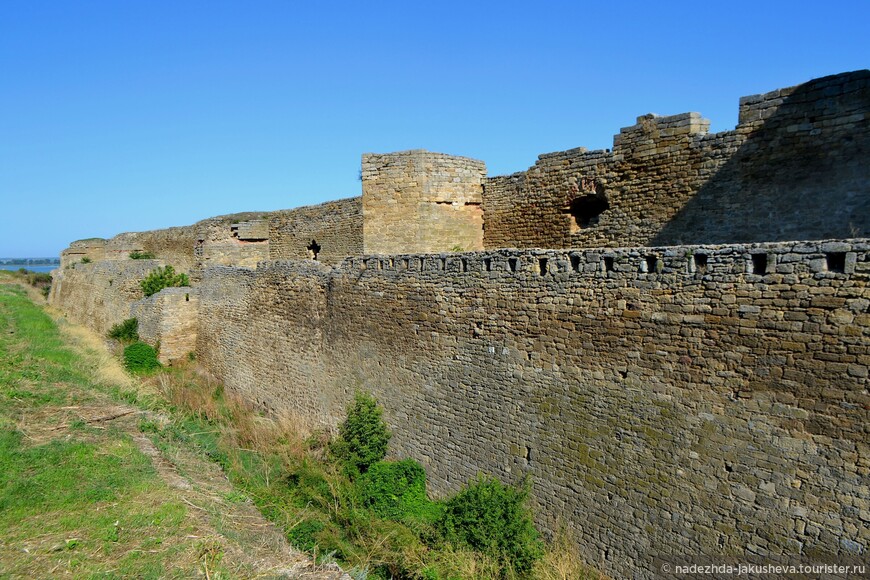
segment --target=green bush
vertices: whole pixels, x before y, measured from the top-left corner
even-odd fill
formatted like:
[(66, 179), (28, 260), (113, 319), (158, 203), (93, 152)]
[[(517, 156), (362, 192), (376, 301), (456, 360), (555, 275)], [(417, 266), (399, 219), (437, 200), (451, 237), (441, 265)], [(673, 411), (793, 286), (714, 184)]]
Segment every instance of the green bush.
[(383, 459), (386, 455), (388, 443), (391, 435), (387, 426), (382, 417), (382, 410), (372, 396), (361, 392), (357, 392), (353, 403), (348, 411), (346, 420), (339, 426), (339, 437), (332, 443), (332, 450), (334, 454), (344, 465), (348, 474), (352, 477), (360, 473), (365, 473), (371, 465)]
[(161, 366), (157, 358), (157, 352), (154, 348), (147, 344), (142, 342), (135, 342), (124, 349), (124, 363), (126, 368), (132, 372), (148, 371)]
[(135, 250), (129, 254), (129, 257), (134, 260), (154, 259), (155, 255), (149, 252), (142, 252)]
[(125, 343), (131, 343), (139, 340), (138, 329), (138, 320), (135, 318), (125, 319), (123, 322), (114, 325), (108, 332), (108, 337), (118, 340)]
[(529, 574), (536, 560), (543, 556), (543, 545), (533, 524), (531, 516), (525, 504), (529, 491), (528, 485), (518, 488), (504, 485), (495, 478), (480, 476), (476, 481), (472, 482), (455, 496), (446, 501), (444, 511), (438, 523), (438, 527), (445, 538), (452, 543), (479, 551), (500, 560), (504, 569), (510, 569), (521, 575)]
[(381, 461), (370, 466), (367, 472), (357, 480), (358, 495), (362, 505), (381, 517), (394, 520), (413, 519), (432, 522), (438, 517), (438, 505), (428, 499), (426, 491), (426, 476), (424, 468), (411, 458), (396, 462)]
[(313, 552), (317, 545), (316, 535), (325, 528), (325, 524), (318, 520), (307, 519), (301, 521), (288, 531), (287, 536), (288, 540), (295, 548), (309, 552)]
[(178, 287), (189, 286), (189, 279), (187, 275), (182, 273), (176, 274), (172, 266), (167, 265), (165, 268), (158, 268), (152, 272), (143, 280), (139, 283), (145, 296), (148, 297), (168, 287)]
[(83, 256), (85, 257), (82, 257), (81, 262), (82, 264), (86, 264), (91, 263), (91, 259), (87, 256)]

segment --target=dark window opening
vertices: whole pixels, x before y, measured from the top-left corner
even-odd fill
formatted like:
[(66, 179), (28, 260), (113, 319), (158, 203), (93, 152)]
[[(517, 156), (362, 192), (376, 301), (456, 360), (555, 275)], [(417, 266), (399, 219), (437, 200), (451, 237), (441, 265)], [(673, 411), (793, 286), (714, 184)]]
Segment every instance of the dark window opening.
[(700, 274), (706, 274), (708, 267), (708, 254), (694, 254), (693, 258), (695, 267), (695, 271)]
[(484, 261), (485, 271), (490, 272), (491, 270), (491, 258), (484, 258), (483, 263)]
[(517, 270), (518, 259), (516, 258), (509, 258), (508, 261), (508, 265), (511, 272), (516, 272)]
[(610, 272), (614, 271), (614, 257), (610, 256), (605, 256), (603, 259), (605, 272)]
[(190, 296), (189, 298), (189, 293), (186, 293), (185, 296), (185, 301), (189, 302)]
[(468, 270), (468, 266), (467, 259), (465, 258), (461, 258), (461, 272), (467, 272)]
[(548, 270), (548, 259), (546, 258), (539, 258), (538, 263), (539, 261), (539, 271), (540, 275), (546, 275)]
[(446, 258), (440, 258), (440, 268), (442, 271), (446, 270)]
[(657, 272), (657, 266), (659, 258), (655, 255), (648, 255), (645, 257), (646, 269), (647, 273), (653, 273)]
[(571, 229), (571, 233), (575, 233), (580, 230), (594, 226), (599, 223), (599, 216), (609, 209), (610, 205), (606, 198), (603, 194), (590, 194), (573, 199), (567, 207), (563, 208), (562, 212), (569, 215), (573, 218), (570, 222)]
[(571, 254), (570, 257), (571, 266), (573, 271), (578, 272), (580, 271), (580, 256), (575, 254)]
[(826, 253), (826, 264), (828, 272), (845, 273), (846, 253), (844, 252), (833, 252), (831, 253)]
[(317, 240), (312, 239), (310, 244), (307, 247), (309, 259), (317, 260), (318, 255), (321, 250), (321, 246), (315, 241)]
[(754, 274), (763, 275), (767, 273), (768, 259), (767, 254), (761, 253), (751, 254), (752, 266), (752, 273)]
[(524, 458), (527, 463), (531, 462), (531, 448), (525, 445), (525, 449)]

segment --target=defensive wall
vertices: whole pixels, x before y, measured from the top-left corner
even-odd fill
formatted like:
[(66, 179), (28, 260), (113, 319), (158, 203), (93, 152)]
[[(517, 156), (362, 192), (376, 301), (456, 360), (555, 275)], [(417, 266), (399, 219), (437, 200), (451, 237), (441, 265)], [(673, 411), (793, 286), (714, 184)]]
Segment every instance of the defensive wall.
[[(161, 357), (168, 363), (194, 350), (200, 363), (233, 390), (267, 411), (289, 411), (313, 427), (336, 426), (356, 388), (375, 393), (394, 432), (393, 454), (423, 461), (435, 494), (447, 493), (482, 471), (515, 482), (531, 475), (538, 522), (550, 532), (563, 523), (576, 531), (582, 556), (617, 577), (653, 575), (653, 559), (661, 554), (866, 555), (870, 545), (870, 458), (868, 372), (870, 365), (870, 165), (870, 73), (860, 70), (741, 100), (737, 129), (709, 136), (701, 115), (645, 116), (616, 136), (613, 151), (574, 150), (542, 156), (527, 172), (489, 179), (479, 161), (419, 150), (362, 157), (362, 196), (294, 210), (220, 216), (186, 227), (75, 242), (64, 252), (50, 300), (70, 316), (103, 332), (126, 317), (137, 316), (143, 339), (161, 345)], [(168, 289), (144, 300), (137, 283), (156, 267), (168, 263), (190, 273), (194, 288)], [(132, 250), (154, 253), (155, 260), (130, 260)]]
[(650, 574), (656, 554), (858, 554), (870, 543), (868, 398), (870, 242), (831, 242), (568, 251), (506, 251), (463, 254), (358, 257), (332, 269), (312, 262), (268, 262), (253, 270), (217, 268), (207, 270), (202, 281), (198, 351), (201, 362), (233, 391), (271, 411), (288, 410), (307, 417), (315, 426), (336, 425), (355, 389), (369, 390), (385, 405), (387, 421), (394, 429), (393, 454), (423, 461), (434, 493), (444, 494), (483, 471), (513, 482), (532, 475), (539, 522), (554, 531), (560, 520), (578, 532), (582, 556), (619, 577)]

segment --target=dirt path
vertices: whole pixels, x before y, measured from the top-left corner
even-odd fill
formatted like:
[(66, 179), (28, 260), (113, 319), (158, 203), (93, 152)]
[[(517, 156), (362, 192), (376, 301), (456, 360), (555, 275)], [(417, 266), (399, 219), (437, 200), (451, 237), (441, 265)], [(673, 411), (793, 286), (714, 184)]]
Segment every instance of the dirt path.
[[(148, 457), (169, 490), (165, 502), (179, 501), (187, 506), (185, 518), (190, 532), (186, 539), (198, 546), (199, 572), (205, 578), (226, 577), (227, 571), (232, 577), (251, 578), (291, 578), (337, 580), (351, 580), (334, 564), (316, 565), (309, 556), (291, 547), (280, 530), (262, 516), (250, 500), (234, 489), (218, 465), (193, 451), (174, 446), (170, 456), (158, 448), (139, 428), (141, 420), (164, 423), (169, 419), (153, 412), (118, 403), (105, 393), (81, 388), (82, 393), (72, 393), (81, 403), (62, 406), (44, 405), (22, 417), (17, 426), (29, 446), (41, 445), (51, 441), (82, 437), (89, 432), (94, 441), (101, 441), (100, 434), (110, 430), (132, 440), (141, 452)], [(127, 388), (134, 385), (115, 359), (108, 354), (100, 338), (85, 328), (68, 323), (49, 309), (49, 313), (57, 321), (63, 336), (89, 366), (93, 365), (103, 381), (108, 379)], [(1, 548), (28, 551), (28, 545), (14, 546), (7, 544)], [(58, 385), (58, 388), (80, 389), (74, 385)]]

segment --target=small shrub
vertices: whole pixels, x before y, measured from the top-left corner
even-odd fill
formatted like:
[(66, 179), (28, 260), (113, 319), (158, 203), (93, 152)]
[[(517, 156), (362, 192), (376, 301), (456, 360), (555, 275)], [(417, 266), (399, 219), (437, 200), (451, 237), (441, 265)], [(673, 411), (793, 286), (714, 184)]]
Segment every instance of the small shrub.
[(296, 548), (307, 552), (313, 552), (317, 545), (316, 535), (323, 530), (325, 526), (323, 522), (316, 520), (303, 520), (291, 528), (287, 534), (288, 541)]
[(382, 410), (372, 396), (361, 392), (357, 392), (352, 405), (348, 410), (347, 417), (339, 428), (339, 436), (332, 445), (332, 451), (337, 458), (342, 461), (349, 475), (354, 476), (360, 473), (365, 473), (371, 465), (383, 459), (386, 455), (388, 443), (391, 435), (387, 426), (382, 417)]
[(91, 259), (87, 256), (83, 256), (85, 257), (82, 257), (81, 262), (82, 264), (86, 264), (91, 263)]
[(536, 562), (543, 554), (543, 546), (525, 503), (529, 492), (529, 487), (516, 488), (504, 485), (495, 478), (481, 476), (447, 501), (438, 526), (446, 539), (456, 545), (470, 548), (499, 559), (504, 569), (511, 569), (522, 576), (528, 574)]
[(142, 252), (135, 250), (129, 254), (129, 257), (134, 260), (154, 259), (155, 255), (149, 252)]
[(157, 358), (157, 352), (154, 348), (147, 344), (142, 342), (135, 342), (124, 349), (124, 363), (126, 368), (132, 372), (139, 372), (152, 370), (161, 366)]
[(426, 491), (426, 476), (424, 468), (411, 458), (396, 462), (381, 461), (370, 466), (367, 472), (358, 479), (357, 483), (359, 498), (363, 506), (368, 508), (381, 517), (394, 520), (400, 520), (408, 518), (433, 522), (438, 516), (438, 505), (428, 499)]
[(189, 279), (187, 275), (182, 273), (176, 274), (172, 266), (167, 265), (165, 268), (158, 268), (152, 272), (143, 280), (139, 283), (145, 296), (148, 297), (168, 287), (178, 287), (189, 286)]
[(139, 340), (138, 329), (138, 320), (135, 318), (125, 319), (123, 322), (114, 325), (108, 332), (108, 337), (114, 339), (118, 340), (124, 343), (131, 343)]

